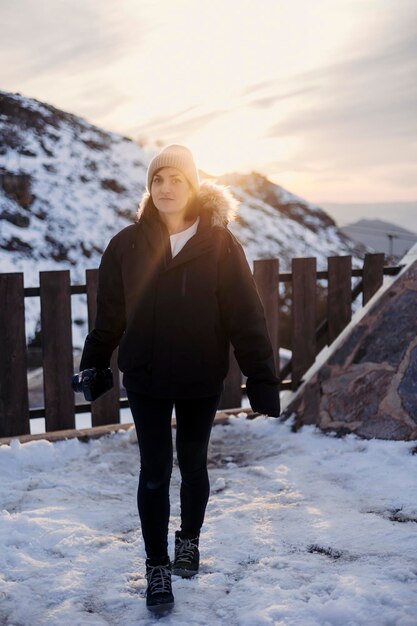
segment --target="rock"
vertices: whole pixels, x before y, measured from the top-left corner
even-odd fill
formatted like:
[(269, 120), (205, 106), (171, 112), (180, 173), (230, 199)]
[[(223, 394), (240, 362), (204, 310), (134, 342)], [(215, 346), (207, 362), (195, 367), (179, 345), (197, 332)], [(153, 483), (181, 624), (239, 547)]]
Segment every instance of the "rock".
[(364, 339), (354, 358), (353, 363), (369, 362), (378, 363), (386, 362), (394, 367), (398, 367), (401, 362), (410, 343), (417, 336), (417, 295), (415, 291), (406, 290), (390, 301), (389, 305)]
[(380, 416), (364, 421), (362, 424), (356, 431), (357, 434), (368, 439), (375, 438), (384, 439), (401, 440), (408, 439), (412, 431), (412, 429), (401, 421), (389, 416)]
[(402, 380), (398, 388), (398, 392), (403, 406), (405, 410), (413, 420), (417, 423), (417, 345), (411, 352), (410, 361), (407, 368), (404, 373)]
[(381, 295), (357, 322), (353, 322), (350, 330), (328, 358), (305, 383), (283, 412), (283, 418), (294, 417), (293, 430), (297, 430), (305, 424), (316, 424), (324, 431), (334, 431), (339, 437), (351, 431), (367, 439), (374, 438), (400, 440), (417, 439), (417, 245), (410, 255), (409, 266)]

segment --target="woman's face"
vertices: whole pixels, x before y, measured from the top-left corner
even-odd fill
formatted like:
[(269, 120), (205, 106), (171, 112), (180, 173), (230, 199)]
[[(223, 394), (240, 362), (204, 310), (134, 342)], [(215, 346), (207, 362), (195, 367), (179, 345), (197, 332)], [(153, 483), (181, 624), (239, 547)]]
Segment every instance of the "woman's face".
[(185, 213), (187, 205), (193, 194), (192, 189), (190, 185), (182, 172), (176, 168), (170, 167), (165, 167), (157, 171), (153, 177), (151, 185), (151, 194), (154, 205), (161, 212), (165, 214), (178, 214)]

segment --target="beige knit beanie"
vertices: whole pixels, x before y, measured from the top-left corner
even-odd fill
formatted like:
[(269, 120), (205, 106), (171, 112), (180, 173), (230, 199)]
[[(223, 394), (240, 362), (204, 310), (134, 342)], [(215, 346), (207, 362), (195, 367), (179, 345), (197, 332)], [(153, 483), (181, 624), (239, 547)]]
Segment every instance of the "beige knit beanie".
[(147, 190), (150, 192), (153, 176), (156, 171), (163, 167), (174, 167), (180, 170), (188, 180), (197, 193), (200, 185), (198, 171), (196, 167), (192, 153), (187, 147), (177, 144), (170, 144), (161, 150), (151, 161), (148, 167), (147, 174)]

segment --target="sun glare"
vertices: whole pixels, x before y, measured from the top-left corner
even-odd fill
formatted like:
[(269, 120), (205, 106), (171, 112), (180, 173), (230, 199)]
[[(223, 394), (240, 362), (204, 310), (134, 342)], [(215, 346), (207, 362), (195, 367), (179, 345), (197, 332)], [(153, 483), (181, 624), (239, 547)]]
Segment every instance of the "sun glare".
[[(209, 174), (219, 175), (235, 171), (246, 172), (259, 168), (258, 147), (259, 143), (257, 112), (247, 109), (237, 109), (218, 117), (193, 134), (188, 143), (195, 153), (200, 167)], [(283, 144), (278, 151), (274, 147), (274, 155), (280, 157), (285, 153)]]

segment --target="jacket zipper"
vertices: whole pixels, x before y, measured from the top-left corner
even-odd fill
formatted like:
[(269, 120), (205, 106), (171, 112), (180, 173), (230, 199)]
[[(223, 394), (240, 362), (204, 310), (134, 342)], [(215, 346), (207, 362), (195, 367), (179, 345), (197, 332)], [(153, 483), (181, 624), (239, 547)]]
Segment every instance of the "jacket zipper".
[(185, 296), (186, 284), (186, 276), (187, 268), (184, 268), (182, 276), (182, 280), (181, 293), (182, 296)]

